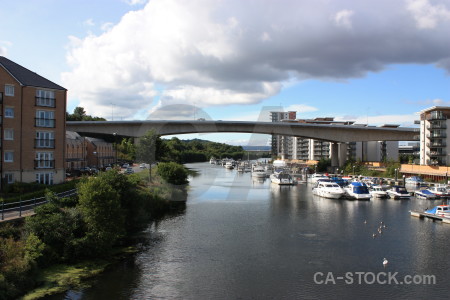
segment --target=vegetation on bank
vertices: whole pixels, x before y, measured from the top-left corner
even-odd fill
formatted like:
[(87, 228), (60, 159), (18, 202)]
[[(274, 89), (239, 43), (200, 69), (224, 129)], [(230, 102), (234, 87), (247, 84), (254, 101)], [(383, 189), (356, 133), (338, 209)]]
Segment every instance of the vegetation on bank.
[[(400, 169), (402, 163), (395, 161), (385, 161), (384, 164), (385, 167), (382, 169), (375, 169), (371, 168), (361, 161), (348, 160), (342, 168), (339, 168), (341, 173), (345, 175), (356, 174), (364, 176), (375, 177), (382, 177), (391, 178), (395, 177), (395, 169)], [(317, 164), (316, 168), (317, 172), (327, 172), (331, 165), (331, 159), (321, 159)]]
[[(126, 175), (113, 170), (101, 173), (96, 177), (85, 177), (76, 185), (79, 193), (78, 199), (58, 199), (50, 190), (46, 196), (50, 202), (35, 209), (36, 215), (19, 222), (0, 224), (0, 299), (15, 299), (31, 289), (41, 286), (35, 297), (65, 289), (78, 282), (83, 277), (98, 273), (114, 255), (114, 250), (125, 245), (128, 236), (145, 228), (149, 222), (169, 210), (169, 197), (174, 196), (173, 187), (165, 184), (163, 180), (156, 176), (154, 185), (149, 187), (142, 179), (140, 174)], [(186, 178), (180, 181), (186, 182)]]

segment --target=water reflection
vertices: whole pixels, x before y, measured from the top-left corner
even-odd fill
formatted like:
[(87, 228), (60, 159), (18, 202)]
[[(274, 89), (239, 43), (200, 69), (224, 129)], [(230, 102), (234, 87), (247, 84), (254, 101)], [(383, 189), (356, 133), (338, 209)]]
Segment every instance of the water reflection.
[[(293, 186), (278, 186), (267, 180), (261, 181), (253, 180), (249, 173), (242, 174), (207, 164), (190, 164), (191, 168), (198, 169), (200, 175), (192, 177), (185, 213), (164, 220), (150, 227), (144, 235), (150, 241), (147, 247), (130, 262), (125, 262), (101, 278), (98, 285), (81, 293), (80, 299), (106, 299), (103, 294), (115, 299), (151, 299), (156, 298), (179, 299), (356, 299), (418, 299), (426, 297), (432, 299), (442, 298), (448, 290), (448, 284), (450, 264), (446, 258), (450, 225), (414, 218), (409, 215), (411, 208), (422, 208), (434, 206), (438, 201), (412, 199), (405, 201), (385, 199), (366, 201), (355, 201), (326, 199), (312, 195), (310, 184), (300, 184)], [(343, 276), (348, 272), (398, 272), (399, 276), (428, 274), (437, 276), (437, 285), (351, 284), (337, 280), (335, 284), (316, 284), (313, 279), (317, 272), (332, 273), (336, 276)], [(372, 237), (382, 222), (387, 226), (376, 238)], [(382, 263), (384, 256), (390, 261), (385, 268)]]

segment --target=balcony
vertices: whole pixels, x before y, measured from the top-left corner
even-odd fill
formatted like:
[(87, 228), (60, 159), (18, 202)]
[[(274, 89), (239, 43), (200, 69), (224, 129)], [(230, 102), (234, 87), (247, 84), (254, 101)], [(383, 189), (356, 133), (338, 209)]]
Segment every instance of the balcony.
[(446, 120), (447, 118), (447, 116), (442, 113), (444, 112), (440, 111), (432, 111), (431, 114), (426, 117), (426, 120), (430, 121), (437, 120)]
[(446, 129), (447, 127), (445, 123), (441, 122), (436, 122), (438, 123), (432, 123), (426, 126), (428, 127), (425, 127), (429, 130), (440, 129)]
[(446, 142), (442, 141), (438, 142), (433, 142), (429, 143), (431, 142), (426, 143), (426, 146), (429, 148), (433, 147), (434, 148), (442, 147), (446, 147)]
[(54, 169), (54, 159), (52, 160), (35, 160), (34, 163), (35, 161), (34, 165), (35, 169)]
[(49, 98), (35, 97), (35, 104), (36, 106), (47, 107), (52, 107), (52, 108), (56, 107), (56, 103), (54, 98)]
[(53, 139), (35, 139), (35, 148), (45, 148), (54, 149), (55, 147), (55, 140)]
[(55, 119), (37, 118), (35, 118), (35, 125), (36, 127), (40, 127), (55, 128)]
[(427, 156), (432, 157), (446, 156), (446, 151), (426, 151)]
[(426, 136), (431, 139), (432, 138), (446, 138), (446, 133), (444, 132), (440, 132), (442, 133), (428, 133)]

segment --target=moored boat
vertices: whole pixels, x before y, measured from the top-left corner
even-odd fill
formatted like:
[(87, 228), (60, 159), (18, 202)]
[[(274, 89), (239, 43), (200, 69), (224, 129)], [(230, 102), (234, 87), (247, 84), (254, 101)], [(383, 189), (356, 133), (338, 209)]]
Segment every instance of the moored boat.
[(313, 188), (313, 194), (323, 197), (327, 198), (338, 199), (342, 197), (345, 193), (344, 189), (335, 182), (331, 180), (327, 179), (321, 179), (316, 182), (316, 184)]
[(416, 197), (417, 198), (427, 199), (430, 200), (437, 199), (438, 197), (437, 195), (433, 193), (428, 189), (420, 189), (415, 191), (414, 194)]
[(386, 198), (388, 197), (388, 193), (384, 190), (382, 186), (378, 185), (372, 185), (372, 186), (369, 191), (373, 198)]
[(270, 177), (272, 183), (275, 183), (279, 185), (292, 185), (294, 184), (294, 180), (290, 174), (281, 172), (282, 173), (275, 174), (271, 174)]
[(437, 196), (437, 197), (442, 198), (449, 198), (450, 196), (450, 194), (447, 189), (446, 186), (442, 185), (437, 185), (439, 186), (434, 186), (429, 188), (430, 192), (431, 192)]
[(347, 196), (352, 199), (361, 200), (370, 200), (371, 196), (371, 195), (366, 184), (365, 184), (361, 182), (351, 182), (349, 185), (344, 188), (345, 191)]
[(393, 186), (386, 192), (388, 193), (390, 198), (397, 199), (410, 199), (410, 195), (407, 191), (405, 187), (401, 186)]
[(318, 180), (323, 179), (329, 179), (329, 177), (323, 174), (315, 173), (314, 174), (313, 173), (311, 177), (310, 180), (311, 178), (311, 183), (315, 184)]
[(425, 213), (436, 215), (436, 216), (449, 218), (450, 216), (450, 205), (439, 205), (431, 209), (425, 211)]
[(266, 176), (266, 172), (264, 167), (260, 165), (253, 165), (252, 167), (252, 171), (251, 173), (252, 177), (263, 178), (267, 177)]

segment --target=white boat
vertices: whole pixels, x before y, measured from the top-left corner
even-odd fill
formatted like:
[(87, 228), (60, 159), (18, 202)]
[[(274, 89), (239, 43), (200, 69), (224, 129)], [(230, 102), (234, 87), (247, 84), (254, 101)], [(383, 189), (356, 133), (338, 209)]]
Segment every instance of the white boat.
[(316, 184), (318, 180), (323, 179), (329, 179), (329, 177), (323, 174), (314, 173), (313, 175), (312, 173), (311, 179), (311, 183)]
[(416, 190), (414, 193), (417, 199), (418, 198), (426, 199), (430, 200), (437, 199), (438, 197), (437, 195), (433, 193), (428, 189), (419, 189), (421, 190)]
[(437, 215), (435, 216), (450, 218), (450, 206), (448, 205), (439, 205), (431, 209), (425, 211), (425, 213), (432, 214)]
[(352, 199), (361, 200), (370, 200), (371, 196), (367, 186), (363, 183), (354, 181), (356, 182), (351, 182), (349, 185), (344, 188), (345, 191), (347, 196)]
[(428, 186), (420, 176), (410, 176), (412, 177), (407, 177), (405, 180), (405, 184), (412, 186), (423, 187)]
[(252, 177), (265, 178), (266, 176), (265, 168), (263, 166), (259, 165), (253, 165), (252, 167), (252, 171), (251, 173)]
[(440, 198), (449, 198), (450, 196), (450, 194), (447, 189), (445, 185), (437, 185), (439, 186), (435, 186), (428, 188), (428, 190)]
[(401, 186), (392, 186), (391, 189), (390, 189), (387, 191), (390, 197), (390, 198), (397, 199), (410, 199), (410, 195), (407, 191), (405, 187)]
[(386, 198), (388, 197), (388, 193), (384, 190), (382, 186), (378, 185), (373, 185), (369, 191), (373, 198)]
[(279, 173), (277, 174), (271, 174), (270, 177), (272, 183), (275, 183), (279, 185), (293, 185), (294, 183), (294, 181), (291, 175), (286, 173)]
[(316, 184), (312, 190), (313, 194), (323, 197), (327, 198), (338, 199), (342, 197), (345, 193), (344, 189), (341, 187), (335, 182), (331, 180), (327, 179), (321, 179), (316, 182)]
[(234, 166), (232, 162), (231, 161), (227, 161), (229, 162), (226, 162), (225, 167), (227, 169), (234, 169)]

